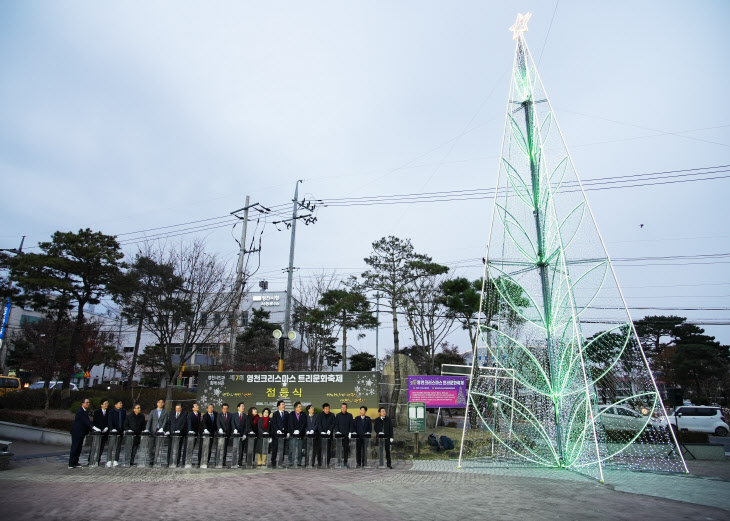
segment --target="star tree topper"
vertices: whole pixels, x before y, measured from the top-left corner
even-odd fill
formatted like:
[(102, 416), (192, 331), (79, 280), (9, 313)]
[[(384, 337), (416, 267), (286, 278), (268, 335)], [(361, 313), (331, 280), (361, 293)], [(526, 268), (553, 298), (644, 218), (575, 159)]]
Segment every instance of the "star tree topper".
[(508, 29), (513, 32), (513, 39), (516, 40), (525, 32), (528, 31), (527, 24), (532, 15), (533, 14), (528, 12), (524, 15), (518, 12), (516, 23)]

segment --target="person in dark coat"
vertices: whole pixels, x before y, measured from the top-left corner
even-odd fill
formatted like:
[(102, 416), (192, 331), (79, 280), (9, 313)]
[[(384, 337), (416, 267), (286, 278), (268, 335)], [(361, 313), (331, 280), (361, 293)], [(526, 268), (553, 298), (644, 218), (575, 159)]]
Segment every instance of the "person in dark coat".
[[(232, 435), (233, 443), (239, 443), (239, 440), (245, 440), (248, 426), (248, 417), (245, 411), (245, 405), (243, 402), (239, 402), (237, 406), (237, 411), (232, 414), (231, 427), (232, 425)], [(237, 464), (241, 465), (244, 457), (244, 453), (246, 445), (245, 442), (241, 442), (242, 450), (239, 451)]]
[(315, 459), (322, 461), (321, 460), (320, 451), (321, 453), (321, 446), (319, 438), (320, 432), (319, 415), (314, 415), (314, 406), (310, 403), (306, 409), (307, 413), (306, 418), (306, 436), (313, 438), (313, 454), (310, 455), (311, 460), (306, 463), (313, 465)]
[(353, 417), (351, 413), (347, 412), (347, 405), (344, 401), (341, 405), (341, 412), (336, 415), (335, 420), (335, 433), (336, 443), (341, 443), (343, 447), (343, 461), (346, 468), (348, 466), (349, 446), (349, 440), (351, 437), (351, 433), (354, 429), (353, 422)]
[(227, 456), (229, 440), (232, 432), (232, 415), (228, 410), (229, 406), (227, 403), (223, 403), (221, 407), (221, 412), (218, 414), (216, 427), (217, 427), (216, 435), (220, 438), (224, 438), (225, 440), (223, 447), (222, 461), (225, 466)]
[(357, 467), (360, 467), (364, 465), (364, 455), (363, 447), (364, 443), (363, 440), (370, 437), (372, 433), (372, 421), (370, 417), (366, 415), (367, 411), (367, 407), (363, 405), (360, 409), (360, 415), (354, 419), (354, 428), (357, 435), (356, 447)]
[(257, 454), (257, 461), (259, 467), (265, 466), (267, 461), (267, 453), (263, 448), (263, 438), (271, 438), (272, 432), (272, 424), (270, 416), (270, 408), (264, 408), (261, 416), (254, 420), (258, 428), (258, 435), (255, 450)]
[(218, 413), (214, 411), (214, 406), (211, 404), (207, 404), (207, 412), (203, 416), (203, 434), (209, 434), (214, 437), (216, 430)]
[(79, 410), (76, 413), (74, 421), (71, 430), (72, 443), (68, 467), (71, 468), (81, 468), (79, 460), (85, 437), (92, 429), (93, 425), (88, 416), (88, 409), (90, 405), (89, 399), (84, 399)]
[(289, 413), (287, 431), (292, 439), (294, 439), (294, 450), (289, 453), (289, 462), (290, 466), (294, 466), (296, 461), (296, 466), (301, 466), (302, 452), (302, 440), (304, 437), (306, 430), (307, 420), (303, 411), (301, 402), (297, 401), (294, 405), (294, 411)]
[(378, 438), (385, 438), (385, 447), (387, 463), (387, 468), (392, 469), (391, 462), (391, 445), (394, 441), (393, 436), (393, 427), (391, 419), (386, 416), (386, 411), (384, 407), (379, 407), (379, 417), (373, 423), (374, 430)]
[(278, 450), (285, 451), (285, 439), (289, 437), (289, 434), (287, 430), (288, 424), (288, 414), (285, 410), (286, 403), (282, 400), (277, 401), (277, 410), (271, 415), (272, 431), (271, 453), (272, 461), (272, 467), (276, 467)]
[(330, 441), (326, 455), (319, 454), (318, 463), (321, 467), (323, 457), (326, 457), (327, 464), (329, 465), (331, 458), (331, 441), (333, 437), (335, 429), (335, 415), (330, 412), (330, 406), (327, 402), (322, 405), (323, 411), (319, 415), (320, 442), (322, 438), (328, 438)]
[[(95, 411), (93, 415), (93, 431), (101, 433), (100, 448), (97, 463), (100, 462), (102, 456), (108, 439), (109, 427), (109, 413), (108, 408), (110, 400), (106, 399), (101, 402), (101, 408)], [(89, 463), (91, 463), (90, 459)]]
[(135, 458), (137, 450), (139, 446), (142, 432), (145, 428), (146, 423), (145, 418), (141, 411), (141, 405), (135, 404), (133, 408), (133, 413), (126, 416), (123, 428), (125, 432), (125, 436), (134, 436), (130, 458), (130, 465), (135, 465)]
[(114, 407), (108, 414), (109, 436), (117, 436), (117, 442), (115, 452), (112, 461), (114, 466), (117, 466), (121, 449), (122, 441), (121, 437), (123, 433), (124, 425), (127, 413), (123, 406), (123, 400), (119, 400), (115, 402)]
[(188, 448), (188, 436), (185, 436), (185, 439), (183, 443), (183, 461), (185, 461), (187, 452), (188, 449), (194, 452), (196, 445), (200, 448), (200, 438), (202, 430), (202, 416), (199, 405), (198, 403), (194, 403), (192, 407), (192, 412), (186, 415), (187, 421), (187, 433), (194, 433), (193, 446)]
[[(187, 414), (182, 411), (182, 404), (176, 404), (175, 411), (170, 415), (169, 430), (173, 437), (171, 438), (170, 451), (172, 453), (172, 443), (178, 443), (177, 459), (174, 464), (179, 465), (181, 458), (184, 452), (180, 450), (185, 440), (187, 429)], [(179, 438), (175, 438), (176, 435)]]

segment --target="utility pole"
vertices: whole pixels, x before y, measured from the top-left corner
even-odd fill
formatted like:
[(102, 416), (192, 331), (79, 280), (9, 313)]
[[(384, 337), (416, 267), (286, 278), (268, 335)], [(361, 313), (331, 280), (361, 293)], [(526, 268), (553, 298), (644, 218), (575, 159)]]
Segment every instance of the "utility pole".
[(284, 350), (286, 338), (289, 337), (291, 322), (290, 316), (291, 312), (291, 299), (292, 293), (293, 271), (296, 226), (297, 218), (297, 212), (299, 204), (298, 197), (298, 186), (303, 180), (297, 180), (295, 187), (295, 192), (293, 202), (293, 209), (291, 227), (291, 234), (289, 260), (287, 283), (287, 288), (284, 324), (284, 333), (279, 340), (279, 357), (278, 371), (281, 372), (284, 370)]
[[(245, 204), (243, 209), (244, 213), (242, 231), (240, 245), (240, 251), (237, 266), (236, 282), (234, 290), (234, 295), (237, 301), (232, 314), (231, 320), (230, 343), (230, 350), (231, 356), (235, 355), (236, 347), (236, 341), (238, 326), (238, 316), (240, 309), (240, 305), (244, 290), (243, 283), (243, 279), (244, 257), (246, 253), (246, 240), (248, 216), (249, 207), (253, 206), (249, 204), (250, 196), (246, 195)], [(234, 214), (242, 209), (240, 209), (230, 213)]]
[[(4, 309), (2, 320), (0, 324), (0, 371), (2, 375), (8, 375), (8, 370), (6, 366), (7, 349), (5, 339), (7, 332), (7, 328), (12, 309), (12, 304), (9, 296)], [(21, 254), (26, 236), (23, 234), (19, 248), (15, 251), (14, 249), (8, 250), (17, 254)], [(12, 289), (13, 281), (8, 279), (8, 290)]]

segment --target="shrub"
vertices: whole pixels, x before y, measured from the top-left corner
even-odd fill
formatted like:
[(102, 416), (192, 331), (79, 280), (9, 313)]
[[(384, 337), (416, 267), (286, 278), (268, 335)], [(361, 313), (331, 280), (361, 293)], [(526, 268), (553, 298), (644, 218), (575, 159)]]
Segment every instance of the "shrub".
[[(105, 399), (109, 399), (111, 407), (115, 400), (122, 399), (126, 409), (131, 410), (132, 400), (130, 391), (91, 390), (85, 389), (72, 392), (70, 399), (62, 399), (60, 390), (54, 391), (50, 399), (50, 409), (68, 409), (75, 413), (80, 406), (82, 399), (89, 398), (92, 403), (92, 410), (100, 407), (101, 402)], [(23, 410), (39, 410), (44, 409), (46, 400), (45, 391), (41, 390), (20, 390), (0, 397), (0, 409)], [(166, 389), (156, 388), (143, 388), (134, 390), (135, 397), (139, 393), (138, 401), (142, 407), (143, 411), (147, 412), (156, 407), (157, 399), (166, 397)], [(191, 403), (196, 399), (196, 395), (183, 390), (174, 389), (173, 394), (173, 401), (184, 400), (184, 409), (189, 411)]]
[(69, 432), (71, 429), (73, 423), (73, 419), (53, 418), (49, 418), (46, 422), (46, 426), (47, 428), (59, 430)]

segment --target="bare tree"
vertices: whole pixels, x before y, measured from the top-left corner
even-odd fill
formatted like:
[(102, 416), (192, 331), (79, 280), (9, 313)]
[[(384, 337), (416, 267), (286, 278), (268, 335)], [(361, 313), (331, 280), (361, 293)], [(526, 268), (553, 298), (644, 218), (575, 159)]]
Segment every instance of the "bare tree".
[(335, 330), (336, 324), (324, 311), (324, 307), (320, 303), (322, 296), (328, 291), (337, 287), (340, 281), (336, 272), (329, 272), (323, 271), (315, 274), (306, 282), (299, 278), (295, 287), (296, 301), (294, 315), (294, 322), (301, 335), (302, 345), (307, 351), (310, 369), (315, 371), (323, 369), (325, 359), (331, 350), (338, 336)]
[(159, 264), (173, 266), (173, 276), (160, 281), (159, 290), (150, 294), (148, 302), (148, 319), (143, 326), (156, 338), (162, 367), (167, 381), (167, 401), (169, 405), (172, 397), (172, 386), (179, 376), (181, 366), (189, 360), (198, 346), (221, 340), (228, 328), (228, 320), (241, 296), (234, 294), (235, 275), (228, 265), (220, 260), (217, 255), (207, 253), (203, 241), (197, 240), (191, 243), (178, 243), (168, 248), (163, 248), (158, 251), (154, 260)]
[(436, 274), (422, 277), (414, 280), (409, 286), (403, 296), (403, 305), (408, 326), (413, 336), (416, 348), (422, 350), (425, 361), (427, 374), (434, 374), (434, 360), (437, 349), (454, 327), (455, 318), (448, 313), (442, 294), (441, 285), (448, 278), (443, 274)]

